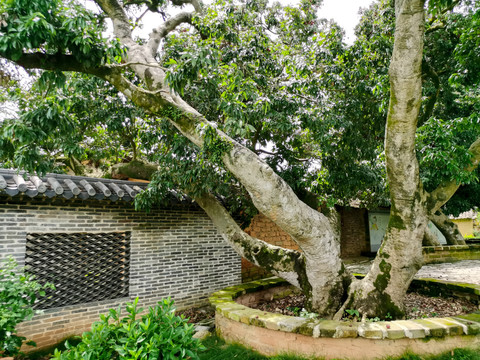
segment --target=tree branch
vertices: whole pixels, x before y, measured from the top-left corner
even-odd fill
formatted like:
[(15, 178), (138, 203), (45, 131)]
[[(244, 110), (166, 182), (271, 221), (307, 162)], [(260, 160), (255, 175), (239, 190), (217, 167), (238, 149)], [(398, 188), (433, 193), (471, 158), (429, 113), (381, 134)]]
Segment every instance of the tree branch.
[(133, 65), (140, 65), (142, 66), (156, 68), (166, 71), (167, 69), (163, 67), (157, 63), (156, 62), (154, 63), (136, 62), (132, 61), (133, 62), (128, 62), (120, 64), (115, 64), (109, 65), (106, 67), (111, 68), (125, 68), (129, 67)]
[(147, 8), (135, 21), (135, 27), (136, 27), (141, 19), (147, 14), (148, 10)]
[[(454, 9), (454, 7), (458, 5), (459, 4), (461, 0), (454, 0), (450, 5), (445, 8), (440, 12), (440, 16), (441, 16)], [(429, 25), (431, 25), (440, 17), (438, 16), (432, 16), (432, 17), (428, 22)]]
[(26, 69), (35, 69), (52, 70), (81, 72), (98, 76), (103, 77), (112, 73), (116, 70), (107, 66), (87, 67), (76, 59), (73, 55), (57, 54), (52, 55), (36, 52), (38, 53), (31, 53), (23, 54), (18, 60), (12, 61)]
[[(122, 66), (109, 66), (87, 67), (73, 56), (61, 54), (50, 55), (42, 53), (30, 53), (28, 54), (23, 54), (15, 63), (27, 69), (36, 69), (79, 72), (94, 75), (108, 81), (137, 105), (149, 111), (153, 114), (158, 114), (165, 107), (175, 103), (168, 90), (162, 89), (155, 91), (150, 91), (137, 86), (124, 77), (121, 72)], [(147, 67), (150, 65), (140, 62), (139, 64)]]
[[(216, 128), (217, 134), (220, 140), (231, 145), (231, 149), (222, 155), (222, 160), (227, 168), (245, 187), (257, 208), (290, 235), (301, 246), (304, 258), (308, 258), (311, 263), (322, 263), (329, 274), (341, 272), (341, 263), (336, 256), (340, 250), (340, 245), (330, 234), (330, 224), (324, 215), (319, 213), (300, 201), (288, 184), (280, 177), (260, 158), (251, 151)], [(155, 116), (168, 119), (176, 128), (194, 144), (200, 147), (204, 144), (204, 134), (198, 131), (200, 125), (216, 127), (190, 105), (166, 86), (164, 80), (165, 74), (161, 69), (147, 66), (155, 61), (154, 57), (144, 51), (139, 44), (127, 49), (129, 61), (146, 65), (132, 65), (133, 69), (146, 87), (135, 86), (123, 76), (120, 68), (109, 68), (87, 69), (81, 64), (73, 66), (65, 61), (60, 65), (53, 66), (49, 62), (36, 61), (34, 65), (26, 63), (25, 56), (23, 63), (30, 68), (34, 67), (70, 71), (80, 71), (96, 75), (108, 81), (133, 102)], [(108, 9), (106, 5), (119, 4), (112, 0), (98, 0), (110, 14), (117, 10), (124, 14), (120, 9)], [(59, 59), (72, 59), (75, 64), (77, 61), (73, 58), (60, 54)], [(319, 254), (318, 247), (323, 249)], [(251, 171), (244, 171), (247, 167)]]
[(438, 30), (446, 28), (444, 23), (438, 23), (428, 28), (425, 32), (425, 34), (431, 33)]
[(452, 221), (440, 210), (429, 216), (429, 218), (432, 222), (439, 230), (445, 237), (448, 245), (466, 245), (465, 241), (459, 230), (457, 225)]
[(428, 62), (424, 60), (422, 63), (422, 69), (425, 75), (427, 75), (433, 82), (436, 89), (435, 93), (428, 97), (428, 99), (424, 109), (424, 111), (421, 117), (420, 124), (422, 124), (428, 120), (431, 116), (433, 112), (436, 101), (440, 92), (440, 79), (438, 74)]
[[(24, 54), (14, 62), (26, 69), (35, 69), (65, 71), (71, 71), (94, 75), (100, 78), (108, 81), (137, 105), (149, 111), (153, 114), (158, 114), (165, 107), (175, 103), (169, 91), (164, 89), (156, 91), (149, 91), (137, 86), (124, 77), (121, 72), (122, 66), (108, 66), (88, 67), (81, 63), (72, 55), (68, 55), (60, 54), (50, 55), (42, 53), (32, 53), (30, 54)], [(151, 65), (139, 62), (143, 66), (149, 67)], [(159, 66), (152, 65), (154, 68)]]
[[(72, 55), (57, 54), (52, 55), (41, 53), (29, 53), (23, 55), (13, 62), (27, 69), (36, 69), (79, 72), (94, 75), (108, 81), (137, 105), (144, 108), (154, 114), (158, 114), (165, 107), (175, 103), (169, 91), (164, 89), (153, 91), (146, 90), (132, 83), (122, 75), (121, 70), (123, 66), (119, 65), (108, 66), (88, 67), (81, 63)], [(139, 64), (145, 67), (153, 66), (156, 69), (158, 65), (139, 62), (133, 62), (131, 64)]]
[(183, 12), (178, 14), (166, 21), (161, 25), (153, 30), (150, 36), (148, 43), (146, 45), (152, 56), (155, 56), (159, 46), (161, 39), (165, 37), (169, 33), (175, 29), (178, 26), (183, 23), (187, 23), (191, 24), (192, 17), (192, 13)]
[(440, 29), (444, 29), (445, 28), (445, 24), (441, 22), (436, 24), (434, 24), (438, 19), (439, 17), (444, 15), (448, 12), (453, 10), (455, 6), (457, 6), (460, 2), (460, 0), (455, 0), (447, 7), (440, 12), (439, 16), (433, 16), (432, 17), (428, 22), (429, 28), (425, 30), (425, 34), (427, 34), (435, 31)]
[[(454, 180), (443, 183), (440, 185), (433, 191), (429, 194), (428, 199), (428, 204), (429, 212), (432, 214), (439, 210), (454, 194), (457, 190), (461, 184)], [(469, 151), (473, 155), (472, 162), (469, 166), (464, 169), (467, 172), (471, 172), (476, 169), (480, 162), (480, 137), (470, 146)]]
[(273, 156), (277, 156), (278, 154), (279, 153), (274, 153), (266, 150), (260, 149), (254, 149), (254, 151), (256, 154), (261, 153)]
[(121, 4), (116, 0), (95, 0), (95, 1), (107, 15), (112, 21), (115, 35), (120, 39), (123, 44), (130, 46), (136, 45), (132, 38), (132, 30), (129, 19), (124, 10)]
[(212, 194), (205, 194), (201, 196), (194, 197), (195, 201), (204, 209), (224, 238), (236, 251), (240, 255), (256, 265), (259, 266), (288, 281), (292, 284), (300, 288), (304, 286), (306, 278), (305, 267), (305, 258), (300, 252), (283, 248), (266, 243), (266, 242), (250, 236), (241, 229), (228, 212)]
[(181, 6), (185, 4), (191, 4), (194, 8), (196, 12), (201, 13), (203, 10), (203, 5), (201, 1), (202, 0), (171, 0), (172, 4), (176, 6)]

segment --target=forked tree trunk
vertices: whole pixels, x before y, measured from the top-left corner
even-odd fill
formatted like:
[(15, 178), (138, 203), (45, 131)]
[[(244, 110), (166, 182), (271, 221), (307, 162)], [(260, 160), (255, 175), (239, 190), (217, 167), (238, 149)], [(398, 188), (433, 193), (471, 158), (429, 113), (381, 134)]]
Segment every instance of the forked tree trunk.
[[(148, 92), (131, 85), (120, 74), (110, 73), (103, 77), (113, 84), (135, 103), (154, 114), (168, 119), (183, 135), (200, 148), (204, 145), (205, 127), (215, 129), (219, 139), (230, 147), (221, 156), (226, 169), (232, 173), (248, 192), (256, 208), (289, 234), (302, 250), (303, 265), (296, 269), (302, 261), (294, 261), (289, 264), (284, 261), (285, 250), (267, 246), (258, 239), (250, 238), (230, 221), (228, 214), (219, 204), (211, 199), (209, 194), (196, 199), (214, 222), (224, 237), (240, 254), (259, 266), (265, 267), (299, 287), (307, 294), (310, 309), (317, 311), (323, 316), (331, 317), (339, 307), (345, 291), (343, 277), (345, 270), (340, 257), (340, 244), (328, 218), (299, 200), (288, 184), (279, 176), (261, 158), (241, 144), (218, 129), (215, 123), (211, 122), (187, 103), (177, 94), (171, 91), (165, 83), (165, 71), (160, 67), (154, 67), (147, 65), (156, 63), (156, 52), (162, 36), (176, 20), (184, 22), (184, 17), (177, 15), (153, 32), (148, 43), (144, 45), (140, 45), (133, 41), (127, 15), (116, 0), (95, 0), (113, 20), (115, 34), (128, 48), (128, 61), (135, 64), (131, 66), (139, 78), (147, 85)], [(195, 6), (198, 12), (201, 6)]]
[[(341, 305), (350, 281), (340, 258), (340, 245), (334, 219), (319, 213), (300, 201), (289, 186), (258, 156), (219, 130), (216, 126), (169, 89), (165, 82), (165, 73), (163, 68), (149, 65), (156, 64), (156, 52), (163, 37), (180, 23), (191, 21), (191, 15), (180, 13), (153, 31), (147, 44), (139, 44), (133, 40), (129, 20), (121, 4), (115, 0), (95, 0), (112, 20), (115, 34), (126, 47), (131, 68), (146, 87), (135, 86), (123, 76), (120, 69), (94, 69), (88, 71), (107, 80), (136, 104), (152, 114), (169, 120), (182, 134), (199, 147), (204, 146), (204, 126), (212, 127), (223, 142), (232, 146), (221, 156), (224, 165), (246, 189), (257, 209), (288, 233), (302, 250), (301, 254), (269, 245), (257, 239), (249, 237), (233, 222), (224, 208), (209, 194), (196, 200), (204, 208), (226, 240), (242, 255), (252, 262), (277, 274), (303, 290), (309, 299), (309, 308), (330, 318)], [(415, 134), (421, 99), (421, 70), (424, 28), (424, 0), (397, 0), (395, 5), (396, 17), (395, 43), (390, 68), (391, 95), (386, 131), (386, 151), (387, 175), (390, 187), (392, 208), (385, 239), (371, 270), (363, 281), (354, 281), (348, 289), (348, 299), (341, 306), (358, 309), (366, 316), (402, 316), (404, 295), (415, 274), (422, 265), (422, 241), (429, 214), (439, 209), (458, 188), (456, 182), (445, 183), (431, 194), (424, 193), (419, 177), (418, 163), (415, 154)], [(472, 172), (480, 160), (480, 138), (470, 148), (475, 158), (468, 170)], [(194, 4), (196, 12), (202, 10), (198, 1), (180, 1)]]

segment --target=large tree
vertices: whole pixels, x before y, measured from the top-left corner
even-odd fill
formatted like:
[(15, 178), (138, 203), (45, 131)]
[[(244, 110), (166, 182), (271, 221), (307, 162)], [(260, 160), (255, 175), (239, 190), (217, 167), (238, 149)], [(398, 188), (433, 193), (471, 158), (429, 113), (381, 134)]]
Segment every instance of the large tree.
[[(422, 103), (422, 68), (426, 6), (422, 0), (397, 0), (395, 4), (395, 40), (389, 68), (390, 92), (385, 138), (386, 172), (392, 205), (390, 220), (385, 238), (371, 269), (363, 280), (352, 279), (340, 261), (339, 216), (331, 209), (321, 213), (300, 200), (290, 180), (298, 176), (305, 178), (309, 168), (297, 154), (321, 158), (322, 142), (307, 143), (321, 132), (341, 138), (346, 128), (335, 122), (321, 121), (326, 109), (334, 107), (324, 85), (334, 84), (336, 77), (331, 75), (332, 59), (341, 52), (341, 34), (334, 25), (324, 24), (322, 32), (317, 34), (321, 23), (315, 16), (315, 2), (303, 1), (298, 8), (267, 7), (263, 1), (218, 2), (208, 7), (196, 0), (172, 0), (174, 6), (193, 5), (193, 12), (181, 11), (172, 16), (167, 16), (168, 4), (163, 1), (136, 1), (96, 0), (98, 12), (87, 10), (74, 1), (46, 0), (0, 1), (0, 56), (26, 69), (73, 72), (96, 76), (112, 85), (154, 121), (167, 121), (154, 136), (144, 135), (144, 143), (162, 142), (161, 146), (149, 148), (162, 161), (174, 150), (182, 154), (169, 157), (172, 177), (159, 176), (153, 183), (157, 189), (168, 190), (167, 184), (174, 180), (205, 210), (224, 237), (242, 256), (284, 278), (305, 292), (309, 308), (326, 317), (340, 317), (346, 308), (356, 308), (365, 316), (403, 316), (403, 299), (411, 280), (422, 264), (421, 246), (428, 219), (453, 195), (460, 184), (455, 178), (448, 178), (428, 191), (423, 188), (415, 147), (415, 139)], [(215, 194), (227, 180), (240, 192), (245, 192), (255, 207), (289, 234), (302, 251), (298, 252), (270, 245), (243, 232)], [(166, 20), (151, 31), (148, 39), (139, 39), (133, 33), (143, 16), (135, 16), (143, 5)], [(480, 159), (480, 139), (476, 139), (465, 152), (468, 161), (462, 170), (469, 174), (476, 168)], [(467, 58), (478, 44), (478, 30), (471, 26), (471, 33), (459, 43), (459, 57)], [(441, 11), (451, 5), (453, 1), (430, 1), (429, 6), (433, 26)], [(105, 17), (111, 20), (115, 40), (101, 37)], [(220, 179), (203, 186), (196, 186), (196, 176)], [(478, 85), (466, 83), (473, 99), (478, 95)], [(190, 173), (189, 168), (196, 161), (203, 162), (199, 169)], [(478, 19), (478, 13), (467, 9), (465, 15)], [(274, 142), (275, 152), (265, 148), (270, 141)], [(286, 169), (282, 161), (283, 156), (291, 159)], [(182, 34), (191, 40), (177, 42)], [(217, 106), (204, 106), (211, 102)]]

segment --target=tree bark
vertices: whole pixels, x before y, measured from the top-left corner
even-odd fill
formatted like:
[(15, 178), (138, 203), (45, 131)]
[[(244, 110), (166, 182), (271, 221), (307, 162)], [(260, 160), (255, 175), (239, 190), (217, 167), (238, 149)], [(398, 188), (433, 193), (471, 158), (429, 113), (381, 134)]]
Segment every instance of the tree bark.
[[(334, 217), (326, 217), (299, 200), (292, 190), (261, 158), (221, 131), (165, 85), (165, 73), (157, 64), (155, 54), (161, 38), (182, 21), (189, 22), (189, 16), (176, 16), (175, 24), (155, 29), (148, 44), (142, 45), (133, 41), (127, 17), (116, 0), (96, 0), (113, 22), (115, 34), (127, 48), (128, 61), (140, 80), (145, 84), (145, 88), (134, 85), (116, 69), (98, 69), (94, 73), (109, 81), (135, 103), (158, 117), (167, 118), (182, 134), (199, 147), (203, 147), (205, 126), (215, 129), (218, 137), (231, 147), (222, 157), (224, 165), (247, 190), (257, 208), (291, 236), (302, 251), (302, 256), (269, 247), (257, 239), (249, 238), (231, 223), (221, 205), (209, 197), (197, 199), (221, 232), (237, 251), (255, 263), (269, 268), (306, 291), (310, 304), (310, 309), (319, 312), (321, 316), (330, 317), (339, 308), (350, 280), (340, 259), (340, 241), (336, 230)], [(432, 194), (425, 193), (419, 178), (418, 164), (415, 153), (415, 135), (421, 100), (421, 72), (424, 26), (424, 0), (396, 0), (395, 42), (390, 69), (391, 94), (386, 134), (386, 151), (387, 175), (391, 191), (391, 215), (384, 241), (370, 271), (364, 280), (352, 282), (348, 292), (348, 296), (337, 316), (346, 308), (356, 308), (365, 316), (383, 316), (403, 317), (403, 299), (413, 277), (422, 264), (422, 241), (430, 213), (436, 211), (438, 205), (456, 191), (455, 185), (447, 184)], [(273, 253), (273, 257), (298, 258), (291, 263), (304, 263), (304, 270), (299, 271), (283, 268), (263, 259), (262, 253)], [(480, 162), (480, 138), (470, 149), (474, 155), (473, 168)]]
[(435, 224), (440, 231), (445, 237), (448, 245), (466, 245), (466, 243), (456, 224), (452, 221), (440, 210), (439, 210), (433, 214), (429, 217), (433, 224)]
[[(303, 286), (307, 291), (306, 295), (309, 299), (310, 310), (314, 310), (323, 316), (331, 317), (339, 306), (345, 291), (343, 277), (345, 269), (340, 258), (340, 243), (327, 217), (300, 201), (288, 184), (279, 176), (257, 155), (219, 130), (216, 130), (219, 137), (230, 146), (230, 150), (223, 154), (222, 158), (226, 168), (241, 182), (248, 192), (258, 210), (268, 217), (291, 236), (301, 249), (305, 262), (305, 270), (308, 275), (308, 286)], [(117, 73), (108, 74), (104, 77), (113, 84), (132, 100), (152, 113), (168, 119), (181, 133), (198, 146), (202, 148), (205, 127), (217, 128), (176, 94), (171, 91), (165, 83), (165, 72), (159, 67), (149, 66), (156, 63), (155, 54), (157, 43), (154, 39), (167, 32), (154, 31), (147, 46), (132, 44), (131, 33), (127, 28), (126, 15), (119, 12), (119, 4), (114, 0), (96, 0), (109, 17), (114, 17), (114, 31), (121, 41), (128, 46), (128, 61), (135, 65), (131, 66), (138, 76), (148, 87), (148, 91), (136, 87)], [(227, 227), (221, 223), (216, 215), (220, 210), (215, 202), (198, 199), (200, 204), (210, 216), (222, 233), (229, 231), (245, 243), (245, 236), (233, 228), (232, 223)], [(240, 247), (238, 241), (230, 241), (236, 244), (235, 248), (241, 254), (245, 255), (248, 249)], [(291, 282), (298, 287), (298, 279)], [(284, 275), (289, 282), (291, 275)], [(224, 235), (231, 240), (233, 235)]]
[(428, 225), (425, 229), (424, 237), (423, 240), (422, 245), (425, 246), (439, 246), (441, 245), (438, 238), (433, 232), (429, 230)]
[[(290, 250), (275, 246), (250, 236), (242, 230), (226, 210), (212, 194), (204, 194), (195, 197), (195, 201), (204, 209), (224, 238), (242, 257), (276, 275), (288, 281), (293, 285), (301, 289), (307, 298), (306, 306), (310, 311), (314, 311), (323, 317), (332, 317), (341, 304), (345, 293), (351, 281), (351, 276), (341, 263), (340, 272), (328, 262), (322, 261), (323, 250), (319, 247), (312, 257), (311, 252), (303, 253), (294, 250)], [(333, 214), (337, 213), (333, 210), (329, 218), (332, 223), (337, 223), (338, 217)]]
[(384, 317), (388, 315), (400, 319), (404, 314), (404, 297), (413, 277), (423, 264), (422, 241), (428, 220), (425, 205), (427, 198), (419, 178), (419, 167), (415, 152), (415, 135), (421, 102), (421, 69), (423, 50), (424, 18), (424, 0), (397, 0), (395, 5), (396, 17), (395, 42), (389, 71), (391, 88), (389, 109), (387, 120), (385, 145), (387, 174), (387, 178), (390, 186), (391, 208), (390, 218), (385, 237), (369, 272), (363, 280), (354, 282), (350, 288), (348, 299), (336, 316), (338, 318), (346, 307), (356, 309), (365, 317)]

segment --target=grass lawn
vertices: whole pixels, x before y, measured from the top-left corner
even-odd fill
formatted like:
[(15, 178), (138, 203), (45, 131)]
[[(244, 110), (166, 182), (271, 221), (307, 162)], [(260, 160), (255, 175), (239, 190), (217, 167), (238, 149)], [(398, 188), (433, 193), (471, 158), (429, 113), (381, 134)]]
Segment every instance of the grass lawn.
[[(228, 345), (222, 340), (215, 336), (211, 336), (203, 341), (203, 343), (207, 349), (204, 353), (200, 354), (200, 360), (228, 360), (232, 359), (245, 360), (320, 360), (323, 358), (307, 358), (284, 355), (282, 356), (268, 357), (261, 355), (254, 351), (245, 348), (239, 345)], [(457, 349), (452, 352), (447, 352), (443, 354), (435, 356), (421, 356), (410, 354), (406, 354), (400, 357), (389, 357), (384, 360), (480, 360), (480, 349), (475, 350), (465, 349)]]
[[(264, 356), (256, 352), (239, 345), (228, 345), (221, 339), (215, 336), (210, 336), (202, 342), (207, 350), (199, 354), (200, 360), (321, 360), (324, 358), (307, 358), (295, 356), (285, 355), (270, 357)], [(400, 357), (388, 357), (383, 360), (480, 360), (480, 348), (476, 350), (459, 349), (436, 356), (421, 356), (410, 354), (406, 354)], [(53, 349), (40, 351), (35, 354), (31, 354), (21, 359), (28, 360), (43, 360), (50, 359), (49, 354), (53, 353)], [(63, 345), (59, 343), (56, 348), (65, 349)]]
[(207, 351), (200, 354), (200, 360), (225, 360), (229, 359), (248, 360), (265, 360), (269, 359), (274, 360), (302, 360), (306, 358), (290, 356), (283, 356), (267, 357), (239, 345), (226, 345), (224, 341), (215, 336), (210, 336), (202, 342), (207, 349)]

